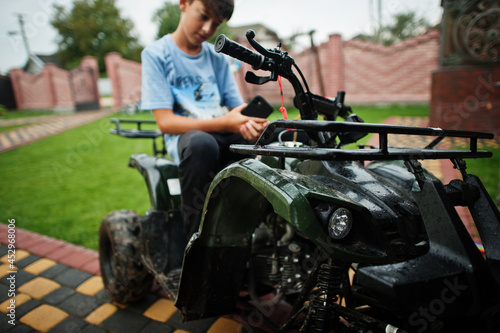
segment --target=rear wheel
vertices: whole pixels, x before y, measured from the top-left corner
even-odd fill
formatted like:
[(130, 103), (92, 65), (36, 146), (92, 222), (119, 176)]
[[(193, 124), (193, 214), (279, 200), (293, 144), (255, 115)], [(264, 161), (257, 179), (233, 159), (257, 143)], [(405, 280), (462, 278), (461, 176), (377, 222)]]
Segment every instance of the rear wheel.
[(153, 276), (148, 272), (141, 261), (139, 248), (140, 216), (136, 213), (129, 210), (120, 210), (108, 214), (102, 221), (99, 233), (99, 254), (101, 274), (106, 291), (111, 300), (118, 303), (128, 303), (136, 301), (140, 299), (150, 291), (153, 280)]

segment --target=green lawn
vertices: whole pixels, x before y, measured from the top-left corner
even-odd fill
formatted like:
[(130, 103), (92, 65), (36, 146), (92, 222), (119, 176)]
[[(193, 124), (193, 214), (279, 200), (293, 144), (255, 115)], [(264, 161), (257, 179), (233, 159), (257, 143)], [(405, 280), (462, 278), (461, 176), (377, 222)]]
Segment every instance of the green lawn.
[(8, 110), (4, 116), (0, 118), (1, 119), (7, 120), (19, 118), (35, 117), (40, 116), (45, 116), (50, 115), (60, 114), (62, 113), (53, 111), (45, 110)]
[(352, 106), (352, 111), (361, 117), (365, 122), (370, 123), (379, 123), (388, 117), (397, 116), (422, 117), (427, 117), (429, 114), (429, 105), (388, 105), (386, 106)]
[(0, 133), (6, 132), (12, 130), (26, 126), (27, 125), (23, 124), (21, 125), (16, 125), (4, 126), (0, 126)]
[(486, 159), (466, 159), (467, 167), (467, 173), (476, 175), (480, 178), (491, 197), (496, 204), (497, 200), (499, 185), (500, 156), (500, 148), (495, 148), (490, 147), (486, 148), (479, 148), (482, 150), (487, 150), (493, 152), (493, 157)]
[(107, 212), (124, 208), (134, 209), (142, 213), (150, 206), (146, 187), (140, 174), (135, 170), (127, 167), (129, 156), (134, 153), (151, 153), (152, 145), (150, 140), (131, 140), (109, 134), (110, 122), (108, 117), (87, 125), (52, 136), (22, 147), (3, 153), (0, 158), (0, 168), (2, 175), (0, 179), (0, 209), (3, 221), (14, 218), (18, 227), (61, 239), (93, 249), (97, 249), (97, 234), (101, 219)]
[[(130, 116), (116, 114), (87, 125), (55, 135), (1, 154), (0, 159), (0, 208), (3, 224), (9, 219), (15, 218), (18, 227), (60, 239), (92, 249), (97, 249), (97, 234), (102, 217), (111, 211), (125, 208), (135, 210), (142, 214), (149, 208), (149, 200), (147, 190), (141, 175), (135, 170), (127, 167), (130, 155), (136, 153), (151, 153), (152, 145), (150, 140), (138, 139), (128, 139), (108, 134), (109, 128), (113, 126), (109, 121), (110, 117), (153, 119), (151, 114), (141, 114)], [(353, 110), (368, 122), (380, 122), (387, 117), (399, 115), (426, 116), (428, 111), (426, 106), (380, 108), (360, 107)], [(498, 168), (500, 164), (500, 149), (496, 149), (494, 159), (470, 161), (469, 171), (478, 173), (487, 183), (488, 190), (495, 196), (498, 184)], [(298, 111), (290, 110), (290, 118), (294, 117)], [(274, 118), (281, 117), (280, 112), (275, 112)]]

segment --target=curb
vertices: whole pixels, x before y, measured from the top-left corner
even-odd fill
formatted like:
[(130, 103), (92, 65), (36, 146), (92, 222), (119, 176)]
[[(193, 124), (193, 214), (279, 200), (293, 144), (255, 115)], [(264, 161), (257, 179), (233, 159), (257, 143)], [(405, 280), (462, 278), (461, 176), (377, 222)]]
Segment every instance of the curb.
[[(111, 303), (104, 290), (102, 280), (99, 274), (98, 253), (94, 251), (12, 226), (0, 224), (0, 313), (0, 332), (7, 332), (116, 332), (137, 333), (141, 332), (194, 333), (217, 333), (221, 332), (238, 333), (245, 329), (244, 325), (228, 316), (203, 319), (182, 324), (179, 311), (171, 300), (151, 292), (139, 302), (126, 306)], [(8, 246), (9, 234), (15, 233), (15, 248)], [(263, 331), (252, 328), (252, 332), (258, 333)], [(11, 257), (13, 248), (15, 252), (15, 260)]]

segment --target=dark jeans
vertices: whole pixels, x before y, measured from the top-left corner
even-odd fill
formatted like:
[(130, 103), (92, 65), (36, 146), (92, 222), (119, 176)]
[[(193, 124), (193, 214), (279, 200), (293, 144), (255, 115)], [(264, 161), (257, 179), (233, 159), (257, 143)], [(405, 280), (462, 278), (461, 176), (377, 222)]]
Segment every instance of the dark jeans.
[(229, 149), (230, 144), (242, 144), (247, 143), (240, 134), (226, 133), (208, 133), (200, 131), (190, 131), (180, 136), (178, 147), (180, 158), (179, 173), (179, 177), (181, 188), (181, 211), (184, 223), (184, 230), (189, 239), (198, 229), (201, 219), (204, 202), (211, 182), (218, 172), (231, 163), (246, 157), (240, 154), (232, 153)]
[[(248, 144), (241, 135), (226, 132), (220, 133), (208, 133), (200, 131), (190, 131), (180, 136), (178, 147), (180, 158), (179, 173), (179, 177), (181, 189), (181, 213), (183, 217), (184, 225), (184, 231), (189, 239), (197, 230), (200, 224), (205, 198), (212, 180), (218, 172), (228, 165), (236, 161), (249, 157), (241, 154), (231, 152), (228, 147), (232, 144)], [(299, 133), (299, 141), (308, 144), (308, 137), (303, 133)], [(286, 133), (283, 140), (291, 140), (293, 133)], [(279, 132), (273, 133), (273, 141), (277, 140)]]

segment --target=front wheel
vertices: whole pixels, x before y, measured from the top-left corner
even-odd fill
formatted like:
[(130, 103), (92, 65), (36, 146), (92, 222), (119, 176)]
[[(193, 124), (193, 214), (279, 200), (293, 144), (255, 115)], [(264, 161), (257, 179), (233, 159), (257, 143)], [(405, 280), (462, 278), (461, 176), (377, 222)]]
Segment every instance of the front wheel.
[(108, 214), (102, 221), (99, 233), (99, 257), (101, 274), (106, 292), (112, 301), (119, 303), (129, 303), (139, 300), (149, 292), (153, 281), (153, 277), (144, 266), (141, 260), (139, 249), (140, 216), (135, 212), (128, 210), (120, 210)]

